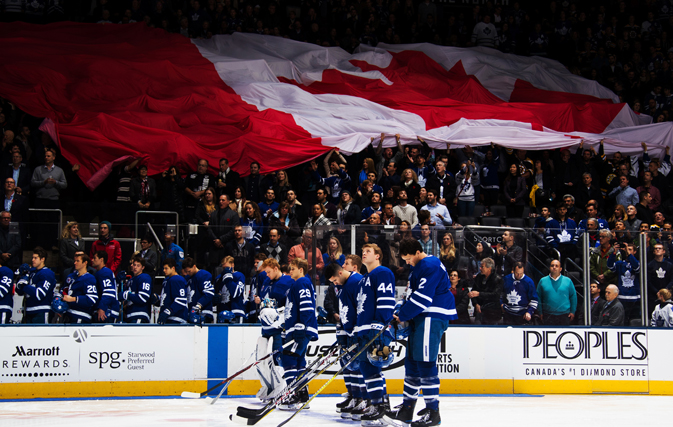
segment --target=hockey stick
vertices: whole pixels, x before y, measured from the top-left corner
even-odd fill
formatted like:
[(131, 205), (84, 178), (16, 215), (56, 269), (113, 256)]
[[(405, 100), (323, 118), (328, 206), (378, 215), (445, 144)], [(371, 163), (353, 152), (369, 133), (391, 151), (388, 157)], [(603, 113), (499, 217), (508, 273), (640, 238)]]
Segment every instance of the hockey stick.
[[(224, 384), (216, 398), (211, 400), (209, 403), (211, 405), (215, 404), (216, 401), (220, 398), (223, 393), (228, 387), (233, 379), (234, 378), (230, 379)], [(253, 352), (244, 363), (247, 363), (250, 358), (254, 355), (255, 355), (255, 352)], [(206, 398), (207, 401), (210, 398)]]
[(230, 414), (230, 420), (243, 425), (254, 425), (270, 413), (286, 398), (297, 390), (302, 388), (308, 384), (312, 380), (320, 375), (340, 360), (351, 351), (355, 350), (355, 344), (340, 354), (336, 359), (317, 372), (310, 378), (306, 377), (303, 378), (303, 383), (299, 385), (295, 385), (293, 389), (289, 390), (282, 396), (270, 404), (254, 413), (252, 412), (245, 414), (251, 409), (247, 408), (239, 408), (245, 410), (236, 414)]
[(282, 427), (295, 417), (298, 413), (308, 406), (311, 401), (317, 396), (336, 378), (355, 360), (366, 350), (372, 345), (374, 341), (380, 337), (390, 324), (392, 322), (390, 321), (368, 342), (342, 367), (322, 386), (311, 396), (307, 402), (306, 402), (288, 418), (284, 421), (280, 423), (277, 427)]
[(306, 377), (311, 374), (317, 364), (319, 366), (324, 362), (328, 360), (340, 346), (338, 345), (338, 341), (336, 341), (324, 352), (322, 357), (315, 359), (309, 366), (304, 369), (304, 372), (293, 380), (290, 384), (286, 386), (284, 391), (283, 391), (270, 402), (260, 408), (249, 408), (241, 406), (237, 407), (237, 413), (247, 418), (257, 417), (270, 408), (276, 406), (281, 403), (290, 396), (297, 390), (305, 385), (305, 383), (301, 383), (301, 387), (297, 386)]
[(203, 392), (199, 393), (186, 391), (182, 392), (181, 397), (186, 398), (200, 398), (206, 396), (210, 392), (214, 390), (229, 381), (266, 359), (274, 355), (294, 343), (294, 341), (290, 341), (285, 344), (279, 349), (275, 350), (241, 369), (229, 377), (223, 380), (219, 383)]

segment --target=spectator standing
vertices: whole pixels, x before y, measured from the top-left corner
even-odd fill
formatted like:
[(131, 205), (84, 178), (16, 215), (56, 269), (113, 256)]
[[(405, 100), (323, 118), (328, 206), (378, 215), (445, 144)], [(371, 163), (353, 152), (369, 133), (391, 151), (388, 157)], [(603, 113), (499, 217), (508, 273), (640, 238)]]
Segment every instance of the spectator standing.
[[(313, 231), (310, 229), (304, 229), (301, 243), (290, 248), (288, 256), (288, 261), (290, 264), (294, 258), (302, 258), (308, 260), (309, 270), (312, 275), (319, 274), (324, 268), (323, 255), (319, 248), (313, 249)], [(315, 253), (316, 271), (312, 271), (314, 253)]]
[(606, 298), (606, 302), (600, 312), (595, 326), (620, 326), (624, 325), (625, 309), (618, 297), (619, 295), (619, 290), (617, 286), (613, 285), (609, 285), (606, 289), (605, 294)]
[(673, 262), (669, 259), (665, 257), (665, 248), (663, 243), (656, 243), (653, 248), (654, 252), (654, 258), (647, 264), (648, 274), (648, 284), (647, 288), (648, 296), (648, 313), (652, 313), (657, 302), (657, 295), (660, 289), (673, 289)]
[(234, 238), (234, 228), (240, 224), (239, 215), (229, 207), (229, 197), (225, 194), (219, 195), (218, 208), (211, 214), (208, 229), (211, 245), (209, 260), (209, 265), (219, 265), (224, 255), (224, 249), (226, 244)]
[(341, 202), (339, 205), (337, 212), (337, 217), (338, 225), (342, 225), (357, 224), (361, 222), (361, 211), (360, 207), (353, 203), (350, 191), (344, 189), (341, 193)]
[(636, 217), (644, 223), (650, 225), (654, 224), (654, 214), (649, 206), (652, 200), (652, 197), (650, 193), (646, 191), (640, 192), (640, 201), (635, 205), (637, 212)]
[(451, 285), (450, 291), (453, 295), (455, 300), (458, 319), (451, 321), (451, 324), (472, 324), (468, 310), (470, 300), (468, 297), (469, 289), (466, 281), (462, 280), (457, 270), (452, 270), (449, 274), (449, 278)]
[(179, 217), (179, 221), (184, 221), (185, 217), (183, 197), (185, 190), (185, 183), (180, 175), (176, 166), (171, 166), (169, 169), (163, 172), (160, 182), (161, 195), (161, 210), (177, 212)]
[(671, 292), (669, 289), (660, 289), (657, 294), (658, 302), (652, 315), (651, 322), (651, 327), (664, 327), (669, 328), (673, 327), (673, 304)]
[(231, 200), (234, 196), (234, 191), (240, 182), (240, 175), (229, 167), (229, 163), (227, 158), (222, 158), (219, 162), (219, 172), (217, 178), (217, 184), (216, 188), (218, 196), (222, 194), (227, 194)]
[[(446, 169), (446, 163), (440, 160), (436, 162), (436, 173), (428, 177), (425, 188), (429, 191), (433, 189), (437, 191), (439, 204), (448, 205), (447, 201), (451, 202), (458, 192), (455, 188), (454, 178)], [(459, 185), (461, 183), (456, 181)]]
[(108, 258), (106, 266), (116, 274), (117, 274), (122, 261), (122, 251), (120, 243), (111, 236), (111, 223), (107, 221), (102, 221), (99, 225), (99, 239), (93, 242), (90, 252), (89, 258), (92, 259), (95, 253), (102, 250), (108, 253)]
[(3, 180), (10, 177), (13, 178), (16, 184), (16, 190), (18, 194), (26, 196), (30, 194), (31, 187), (32, 173), (29, 167), (23, 162), (23, 158), (21, 152), (14, 152), (12, 155), (12, 163), (5, 168), (3, 176)]
[(148, 177), (148, 169), (147, 165), (140, 165), (138, 169), (138, 176), (133, 178), (132, 178), (130, 186), (130, 197), (132, 202), (136, 204), (136, 210), (148, 210), (155, 209), (153, 205), (157, 199), (157, 191), (155, 179)]
[(535, 311), (538, 305), (538, 297), (535, 285), (532, 279), (524, 274), (524, 266), (522, 262), (516, 262), (513, 267), (512, 273), (505, 276), (501, 299), (503, 310), (504, 324), (509, 325), (522, 325), (530, 322)]
[(490, 15), (486, 14), (482, 17), (482, 21), (476, 24), (473, 30), (471, 40), (474, 45), (482, 47), (497, 48), (498, 44), (498, 35), (495, 26), (491, 23), (491, 19)]
[(185, 215), (185, 220), (191, 223), (194, 217), (197, 205), (203, 195), (208, 187), (215, 185), (216, 179), (210, 174), (208, 172), (209, 162), (205, 159), (198, 159), (197, 170), (189, 175), (185, 181), (185, 188), (184, 190), (186, 194), (184, 201)]
[(490, 258), (485, 258), (481, 261), (480, 268), (480, 273), (475, 277), (472, 289), (467, 296), (472, 299), (472, 303), (475, 309), (475, 317), (481, 320), (481, 324), (488, 325), (498, 324), (502, 316), (502, 310), (500, 302), (500, 298), (503, 290), (503, 281), (500, 275), (495, 272), (495, 262)]
[(429, 224), (423, 224), (420, 228), (420, 238), (418, 239), (420, 243), (424, 253), (426, 253), (435, 256), (440, 253), (439, 248), (436, 242), (432, 238), (432, 233)]
[(561, 275), (561, 264), (559, 260), (552, 260), (549, 268), (551, 273), (539, 281), (537, 288), (537, 292), (539, 299), (538, 311), (545, 325), (557, 325), (562, 326), (570, 324), (574, 317), (577, 306), (577, 297), (575, 288), (571, 280), (567, 277)]
[(601, 290), (599, 285), (596, 281), (592, 281), (590, 286), (591, 302), (591, 325), (596, 325), (598, 321), (602, 309), (606, 302), (601, 296)]
[(137, 273), (139, 274), (144, 273), (150, 276), (153, 280), (156, 274), (156, 268), (158, 264), (158, 256), (153, 244), (153, 240), (150, 235), (146, 235), (141, 239), (140, 244), (141, 249), (138, 253), (139, 258), (143, 260), (144, 264), (142, 266), (141, 273)]
[[(5, 178), (4, 187), (4, 210), (10, 212), (14, 221), (23, 224), (24, 222), (29, 220), (29, 202), (27, 197), (20, 195), (16, 189), (15, 182), (12, 177)], [(26, 235), (22, 231), (22, 235)]]
[(278, 210), (279, 203), (275, 201), (275, 193), (273, 189), (267, 189), (265, 193), (264, 200), (258, 204), (259, 208), (265, 224), (268, 224), (270, 219), (271, 215)]
[(279, 205), (278, 211), (271, 215), (269, 226), (276, 228), (281, 232), (281, 242), (287, 246), (291, 246), (295, 243), (296, 239), (300, 237), (301, 233), (301, 229), (296, 217), (290, 213), (289, 203), (286, 201), (282, 201)]
[(281, 265), (288, 265), (288, 251), (287, 246), (279, 242), (281, 237), (279, 229), (275, 228), (269, 229), (269, 241), (261, 246), (260, 251), (261, 253), (265, 254), (267, 258), (272, 258), (276, 260)]
[(504, 182), (503, 190), (508, 218), (521, 218), (523, 215), (523, 211), (525, 203), (527, 190), (525, 179), (521, 174), (521, 171), (517, 164), (511, 164), (509, 168), (509, 172)]
[(513, 232), (508, 230), (503, 233), (502, 239), (502, 243), (497, 245), (496, 256), (496, 264), (498, 267), (498, 273), (504, 275), (512, 271), (513, 266), (518, 262), (524, 262), (524, 257), (523, 248), (515, 244), (515, 236)]
[(12, 218), (11, 214), (5, 210), (0, 213), (0, 256), (2, 259), (2, 264), (14, 270), (21, 264), (22, 246), (21, 237), (19, 233), (10, 232), (9, 226)]
[(333, 203), (328, 200), (328, 196), (327, 191), (323, 188), (318, 188), (317, 193), (316, 191), (317, 202), (321, 204), (325, 209), (325, 214), (324, 212), (325, 217), (329, 219), (333, 223), (335, 223), (337, 219), (337, 207)]
[(260, 164), (254, 160), (250, 165), (250, 174), (243, 178), (243, 187), (248, 198), (248, 199), (258, 203), (262, 201), (266, 192), (266, 188), (264, 188), (264, 182), (263, 178), (260, 174)]
[[(67, 188), (67, 181), (64, 173), (62, 169), (54, 164), (56, 157), (56, 151), (52, 148), (45, 148), (45, 164), (36, 168), (33, 172), (31, 186), (34, 190), (35, 198), (34, 206), (38, 209), (61, 209), (60, 192)], [(55, 239), (48, 237), (55, 235), (52, 228), (49, 224), (58, 223), (58, 215), (51, 212), (39, 212), (35, 218), (38, 222), (44, 224), (35, 227), (35, 231), (41, 243), (47, 247), (52, 247), (56, 243)]]
[(254, 247), (258, 248), (264, 232), (264, 226), (261, 214), (258, 205), (251, 201), (248, 201), (244, 207), (244, 216), (239, 219), (240, 224), (243, 226), (246, 241), (252, 243)]
[(413, 205), (408, 204), (408, 194), (406, 190), (400, 189), (397, 196), (398, 204), (393, 207), (393, 212), (397, 218), (401, 221), (405, 221), (410, 224), (411, 228), (415, 227), (418, 223), (418, 213), (416, 209)]
[(635, 256), (636, 250), (634, 244), (627, 244), (624, 252), (620, 243), (614, 243), (614, 251), (609, 257), (607, 261), (607, 267), (617, 275), (618, 298), (622, 303), (624, 311), (624, 326), (630, 326), (631, 319), (638, 319), (640, 316), (640, 281), (639, 272), (641, 267), (639, 261)]
[(255, 249), (252, 243), (246, 241), (244, 231), (241, 225), (234, 226), (233, 234), (234, 232), (233, 239), (226, 244), (224, 248), (224, 252), (225, 256), (230, 256), (234, 258), (234, 264), (238, 270), (240, 272), (244, 274), (246, 278), (250, 277), (254, 264)]
[(616, 187), (609, 193), (609, 197), (616, 199), (616, 203), (625, 206), (638, 204), (639, 198), (637, 191), (633, 188), (629, 186), (629, 178), (623, 175), (619, 177), (619, 185)]
[(420, 209), (423, 210), (428, 210), (431, 214), (431, 220), (436, 229), (443, 230), (448, 226), (452, 225), (453, 221), (447, 207), (438, 203), (438, 192), (435, 190), (429, 190), (427, 194), (427, 204)]
[(457, 186), (456, 193), (458, 216), (472, 216), (474, 211), (475, 203), (476, 190), (478, 187), (478, 170), (473, 162), (463, 163), (460, 169), (456, 175), (456, 182)]
[(63, 271), (67, 269), (72, 269), (74, 266), (74, 256), (76, 252), (84, 252), (85, 248), (84, 241), (80, 235), (78, 222), (72, 221), (67, 223), (62, 232), (61, 236), (61, 240), (59, 244), (59, 256), (61, 271), (61, 277), (63, 277)]
[(317, 171), (318, 169), (318, 165), (314, 160), (310, 164), (311, 176), (314, 182), (318, 182), (318, 185), (326, 187), (330, 189), (331, 199), (332, 203), (337, 204), (341, 198), (342, 191), (349, 189), (351, 185), (351, 179), (344, 169), (342, 168), (335, 162), (330, 162), (330, 170), (332, 175), (327, 178), (322, 178)]

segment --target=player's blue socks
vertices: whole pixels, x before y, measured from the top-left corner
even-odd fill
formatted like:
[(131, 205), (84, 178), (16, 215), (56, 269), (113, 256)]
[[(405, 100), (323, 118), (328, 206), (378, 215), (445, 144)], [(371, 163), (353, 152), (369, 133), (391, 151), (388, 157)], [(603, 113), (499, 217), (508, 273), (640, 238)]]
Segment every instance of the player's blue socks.
[(385, 380), (379, 368), (372, 366), (369, 362), (360, 363), (360, 368), (365, 379), (364, 380), (368, 397), (374, 406), (383, 402), (384, 388)]
[(432, 410), (437, 410), (439, 405), (438, 397), (439, 393), (440, 381), (438, 377), (438, 370), (435, 362), (417, 362), (421, 375), (421, 387), (425, 401), (426, 407)]

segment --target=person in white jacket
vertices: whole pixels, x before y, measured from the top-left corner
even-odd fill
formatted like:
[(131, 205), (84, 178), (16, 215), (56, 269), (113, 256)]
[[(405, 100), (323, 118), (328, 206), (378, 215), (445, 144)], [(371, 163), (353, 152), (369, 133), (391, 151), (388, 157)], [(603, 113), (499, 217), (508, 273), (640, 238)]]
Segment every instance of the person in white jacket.
[(672, 294), (668, 289), (664, 288), (658, 291), (657, 296), (660, 302), (655, 308), (652, 315), (651, 324), (652, 327), (664, 327), (669, 328), (673, 327), (673, 301), (671, 300)]
[(471, 40), (474, 45), (493, 48), (497, 48), (498, 38), (496, 27), (490, 22), (490, 15), (484, 15), (482, 22), (477, 23), (474, 28)]

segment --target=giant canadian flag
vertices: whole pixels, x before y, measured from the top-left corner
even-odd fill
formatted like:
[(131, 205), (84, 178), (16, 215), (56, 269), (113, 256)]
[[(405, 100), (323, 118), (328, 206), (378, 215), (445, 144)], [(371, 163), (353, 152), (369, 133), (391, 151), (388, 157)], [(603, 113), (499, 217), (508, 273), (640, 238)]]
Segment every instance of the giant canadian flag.
[(131, 156), (145, 159), (151, 175), (175, 165), (185, 172), (194, 169), (199, 158), (209, 159), (215, 168), (220, 157), (227, 157), (235, 170), (245, 174), (251, 161), (257, 160), (265, 173), (303, 163), (335, 147), (346, 153), (358, 152), (383, 134), (383, 146), (395, 146), (398, 134), (402, 144), (418, 144), (419, 139), (437, 148), (496, 143), (507, 147), (531, 149), (569, 147), (584, 139), (589, 146), (605, 138), (607, 150), (637, 155), (644, 140), (655, 154), (673, 143), (672, 123), (651, 124), (651, 117), (636, 114), (625, 104), (619, 102), (615, 94), (595, 82), (571, 74), (559, 63), (549, 59), (521, 57), (483, 48), (464, 49), (423, 44), (362, 47), (352, 55), (339, 48), (327, 48), (276, 37), (240, 33), (203, 40), (192, 40), (139, 24), (109, 25), (62, 23), (43, 26), (16, 23), (0, 25), (0, 94), (33, 116), (46, 118), (42, 128), (51, 134), (69, 161), (80, 165), (79, 175), (90, 188), (97, 186), (115, 164)]

